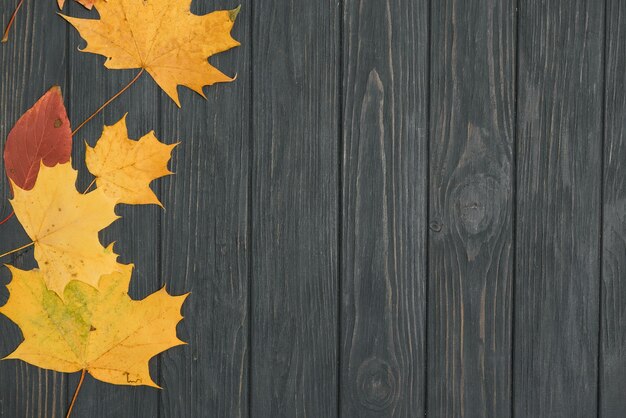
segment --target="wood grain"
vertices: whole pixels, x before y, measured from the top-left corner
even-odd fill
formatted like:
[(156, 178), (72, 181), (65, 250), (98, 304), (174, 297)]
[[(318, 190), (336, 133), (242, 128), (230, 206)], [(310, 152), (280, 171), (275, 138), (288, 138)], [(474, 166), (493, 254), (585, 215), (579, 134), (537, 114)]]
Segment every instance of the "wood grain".
[[(20, 116), (29, 108), (55, 83), (66, 89), (65, 77), (67, 58), (67, 27), (56, 14), (56, 2), (26, 1), (18, 15), (8, 43), (0, 45), (0, 143), (3, 149), (8, 133)], [(14, 418), (19, 417), (64, 417), (66, 406), (66, 375), (36, 368), (20, 361), (0, 361), (0, 417)], [(30, 241), (14, 216), (8, 223), (0, 226), (0, 253), (23, 245)], [(3, 316), (0, 316), (0, 357), (4, 357), (15, 349), (22, 340), (22, 334), (16, 326)], [(0, 215), (2, 219), (12, 211), (9, 203), (10, 189), (3, 165), (0, 174)], [(21, 268), (29, 269), (35, 266), (31, 249), (6, 258), (0, 262), (16, 265)], [(0, 273), (0, 304), (4, 304), (9, 296), (5, 286), (10, 280), (9, 271), (2, 267)], [(17, 2), (4, 1), (1, 11), (3, 29)]]
[(558, 1), (526, 0), (519, 5), (519, 94), (517, 188), (517, 223), (514, 379), (514, 415), (540, 418), (591, 417), (597, 415), (598, 301), (600, 258), (602, 111), (604, 10), (597, 2), (588, 0)]
[(607, 0), (606, 50), (605, 65), (605, 124), (603, 198), (603, 228), (601, 300), (600, 307), (601, 330), (600, 339), (601, 348), (599, 370), (600, 418), (617, 418), (626, 416), (626, 397), (623, 392), (626, 385), (626, 182), (626, 103), (626, 44), (624, 40), (624, 29), (626, 22), (626, 5), (623, 1)]
[(351, 0), (346, 2), (344, 15), (343, 86), (345, 104), (343, 108), (342, 201), (342, 239), (341, 280), (342, 292), (341, 327), (341, 417), (415, 417), (424, 415), (426, 265), (428, 105), (428, 1), (379, 1)]
[(428, 336), (428, 416), (433, 417), (510, 417), (512, 308), (513, 224), (512, 176), (515, 98), (515, 5), (513, 1), (471, 0), (447, 0), (432, 3), (430, 156), (430, 200)]
[[(102, 244), (116, 243), (114, 248), (121, 262), (135, 264), (130, 286), (130, 296), (136, 299), (141, 299), (161, 288), (160, 251), (161, 236), (160, 227), (163, 210), (154, 205), (118, 205), (115, 212), (123, 217), (100, 234)], [(168, 142), (169, 138), (164, 137), (160, 128), (159, 89), (149, 77), (145, 76), (95, 118), (86, 124), (74, 137), (73, 164), (80, 172), (78, 190), (85, 190), (93, 178), (85, 167), (85, 141), (93, 147), (100, 136), (104, 125), (112, 125), (117, 122), (128, 112), (127, 122), (130, 138), (137, 139), (153, 129), (158, 138)], [(76, 127), (133, 78), (138, 70), (108, 70), (103, 66), (104, 57), (80, 52), (78, 48), (84, 47), (85, 43), (73, 27), (69, 27), (69, 47), (68, 88), (66, 100), (72, 125)], [(97, 381), (88, 375), (72, 414), (77, 417), (104, 418), (144, 418), (157, 417), (159, 404), (159, 391), (153, 388), (117, 386)], [(89, 12), (73, 1), (68, 1), (66, 6), (68, 15), (90, 18), (98, 17), (95, 11)], [(80, 376), (77, 372), (69, 378), (68, 401), (70, 401)], [(158, 379), (158, 360), (151, 360), (151, 374), (157, 383), (162, 384)]]
[[(169, 141), (181, 141), (175, 152), (173, 169), (177, 174), (163, 181), (163, 203), (166, 208), (162, 222), (162, 276), (168, 289), (175, 294), (192, 292), (183, 308), (185, 318), (179, 329), (180, 337), (189, 344), (169, 351), (163, 356), (162, 369), (161, 417), (248, 417), (249, 317), (248, 313), (249, 281), (249, 219), (248, 200), (250, 136), (249, 126), (250, 110), (250, 24), (251, 8), (249, 2), (243, 4), (232, 34), (243, 45), (211, 58), (210, 62), (229, 75), (237, 75), (237, 80), (228, 84), (220, 84), (205, 88), (206, 100), (189, 90), (180, 88), (182, 108), (178, 109), (168, 96), (161, 95), (163, 136)], [(193, 11), (201, 15), (217, 9), (231, 9), (239, 5), (237, 1), (215, 1), (199, 2)]]
[(337, 285), (338, 263), (338, 107), (339, 7), (336, 1), (282, 0), (255, 5), (253, 23), (253, 79), (252, 114), (253, 121), (252, 198), (252, 360), (251, 413), (253, 417), (333, 417), (337, 415), (338, 290)]

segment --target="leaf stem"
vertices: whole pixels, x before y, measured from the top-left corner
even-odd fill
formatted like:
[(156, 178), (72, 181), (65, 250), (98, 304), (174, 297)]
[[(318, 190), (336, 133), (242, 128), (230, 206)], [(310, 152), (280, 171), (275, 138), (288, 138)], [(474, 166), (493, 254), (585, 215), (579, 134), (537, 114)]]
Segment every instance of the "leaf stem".
[(12, 250), (0, 255), (0, 259), (4, 257), (20, 251), (34, 245), (34, 242), (31, 242), (18, 248)]
[(8, 36), (11, 28), (14, 23), (17, 14), (21, 7), (22, 7), (24, 0), (20, 0), (13, 13), (6, 27), (3, 37), (1, 41), (2, 43), (6, 43), (8, 40)]
[(5, 223), (11, 219), (14, 215), (15, 214), (13, 210), (9, 215), (2, 220), (0, 221), (0, 225), (4, 224)]
[(66, 418), (70, 418), (71, 413), (75, 404), (77, 397), (82, 386), (86, 373), (86, 369), (83, 369), (81, 375), (79, 382), (76, 389), (72, 400), (67, 413)]
[(107, 101), (103, 105), (84, 121), (72, 132), (72, 137), (87, 123), (97, 115), (107, 106), (123, 93), (135, 83), (145, 71), (145, 68), (142, 68), (140, 72), (124, 87)]
[(86, 194), (92, 187), (96, 182), (97, 178), (94, 178), (92, 181), (84, 191), (82, 194)]

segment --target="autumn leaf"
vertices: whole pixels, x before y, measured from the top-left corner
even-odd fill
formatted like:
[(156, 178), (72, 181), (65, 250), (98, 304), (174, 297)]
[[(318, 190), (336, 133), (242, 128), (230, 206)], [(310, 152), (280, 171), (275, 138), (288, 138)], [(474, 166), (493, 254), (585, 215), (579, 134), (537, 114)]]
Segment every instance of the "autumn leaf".
[(151, 181), (173, 173), (167, 167), (172, 150), (177, 144), (167, 145), (159, 142), (153, 131), (144, 136), (137, 141), (129, 139), (126, 124), (126, 115), (121, 120), (112, 126), (105, 126), (101, 137), (93, 148), (88, 146), (86, 150), (86, 163), (89, 170), (96, 178), (97, 187), (110, 196), (117, 199), (119, 203), (136, 204), (157, 204), (163, 206), (149, 186)]
[(151, 358), (161, 352), (184, 343), (176, 337), (176, 325), (182, 318), (180, 311), (186, 296), (170, 296), (164, 288), (140, 301), (132, 300), (127, 293), (133, 266), (125, 266), (124, 271), (102, 276), (97, 289), (80, 281), (71, 281), (65, 289), (63, 300), (54, 292), (46, 288), (44, 274), (37, 270), (25, 271), (9, 266), (13, 277), (9, 285), (10, 297), (0, 311), (19, 326), (25, 339), (6, 359), (19, 359), (39, 367), (68, 373), (85, 370), (95, 378), (105, 382), (121, 385), (145, 385), (158, 387), (150, 376), (148, 363)]
[(229, 35), (239, 10), (219, 11), (200, 16), (190, 12), (191, 0), (110, 0), (98, 2), (95, 6), (100, 15), (100, 19), (82, 19), (62, 16), (75, 27), (87, 42), (87, 46), (83, 51), (106, 56), (105, 66), (110, 69), (145, 69), (162, 89), (180, 106), (177, 90), (178, 85), (187, 86), (204, 97), (203, 87), (219, 82), (228, 82), (233, 80), (208, 63), (208, 57), (241, 45)]
[(36, 102), (17, 122), (9, 134), (6, 142), (4, 154), (5, 169), (8, 177), (18, 187), (25, 190), (30, 190), (34, 185), (38, 175), (41, 163), (49, 167), (53, 166), (59, 163), (67, 163), (70, 159), (72, 144), (72, 132), (63, 101), (60, 88), (55, 86)]
[(38, 178), (32, 190), (26, 191), (14, 185), (14, 197), (11, 202), (16, 215), (29, 237), (33, 240), (35, 249), (35, 258), (44, 276), (48, 288), (61, 295), (68, 282), (77, 279), (95, 287), (102, 274), (119, 270), (121, 265), (116, 262), (117, 256), (114, 252), (111, 245), (104, 249), (98, 238), (98, 232), (108, 226), (119, 217), (113, 212), (117, 200), (107, 196), (103, 190), (98, 189), (86, 194), (80, 194), (75, 187), (77, 173), (69, 162), (50, 168), (42, 165)]

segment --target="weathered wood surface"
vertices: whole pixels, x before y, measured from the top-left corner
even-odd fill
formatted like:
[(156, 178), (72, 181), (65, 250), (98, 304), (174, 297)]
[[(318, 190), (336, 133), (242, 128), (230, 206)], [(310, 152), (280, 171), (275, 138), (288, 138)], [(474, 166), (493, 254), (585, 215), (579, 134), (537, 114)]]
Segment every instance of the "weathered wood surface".
[(519, 10), (517, 188), (515, 320), (513, 388), (514, 416), (555, 418), (596, 416), (597, 406), (600, 257), (601, 240), (602, 128), (604, 9), (592, 0), (558, 1), (529, 0), (521, 3)]
[(351, 0), (346, 2), (344, 16), (342, 153), (341, 282), (340, 354), (341, 358), (340, 415), (354, 417), (406, 416), (423, 416), (425, 405), (424, 389), (426, 289), (426, 232), (428, 96), (428, 3), (422, 0), (392, 1)]
[[(160, 278), (174, 294), (192, 292), (183, 309), (187, 318), (179, 327), (182, 339), (190, 344), (164, 354), (161, 364), (161, 382), (165, 389), (161, 393), (161, 417), (223, 416), (236, 418), (248, 416), (248, 397), (250, 344), (249, 339), (249, 207), (250, 109), (251, 91), (250, 60), (251, 44), (250, 40), (251, 8), (243, 7), (233, 33), (243, 46), (210, 60), (226, 73), (238, 75), (236, 83), (205, 90), (209, 101), (205, 102), (196, 94), (188, 90), (181, 95), (181, 110), (165, 95), (161, 95), (160, 107), (162, 136), (170, 141), (181, 141), (174, 153), (173, 170), (176, 174), (162, 182), (161, 194), (166, 209), (161, 220)], [(197, 13), (206, 13), (219, 8), (235, 8), (238, 2), (204, 1), (193, 9)]]
[(251, 417), (333, 417), (337, 414), (338, 242), (338, 108), (339, 8), (335, 1), (288, 0), (279, 2), (255, 3), (253, 9), (252, 70), (252, 111), (251, 270)]
[(604, 147), (603, 158), (604, 168), (602, 209), (603, 215), (602, 234), (602, 272), (600, 292), (600, 346), (599, 379), (600, 389), (598, 403), (601, 418), (618, 418), (626, 414), (626, 397), (623, 390), (626, 380), (626, 205), (626, 93), (626, 42), (624, 42), (626, 19), (626, 3), (618, 0), (608, 0), (606, 12), (606, 40), (604, 77), (606, 77), (604, 129)]
[[(166, 143), (181, 141), (170, 165), (177, 174), (154, 183), (164, 207), (124, 207), (117, 210), (124, 217), (102, 234), (103, 243), (114, 241), (123, 261), (135, 263), (131, 294), (139, 299), (165, 285), (175, 294), (191, 291), (178, 333), (190, 344), (172, 349), (151, 362), (152, 375), (164, 389), (117, 387), (87, 378), (73, 416), (94, 418), (303, 417), (577, 417), (620, 418), (626, 415), (626, 65), (626, 7), (622, 0), (340, 0), (244, 1), (233, 35), (244, 45), (210, 60), (238, 80), (206, 89), (208, 100), (181, 88), (181, 110), (146, 76), (75, 136), (74, 166), (84, 168), (84, 140), (93, 145), (105, 124), (115, 124), (126, 112), (131, 138), (153, 131)], [(55, 0), (25, 0), (9, 43), (0, 46), (0, 145), (19, 116), (55, 83), (63, 89), (71, 121), (76, 125), (136, 75), (136, 71), (107, 71), (102, 58), (77, 51), (84, 42), (56, 14)], [(0, 362), (0, 418), (63, 417), (79, 377), (34, 368), (16, 360)], [(0, 227), (0, 253), (18, 246), (28, 239), (15, 219)], [(10, 353), (21, 340), (19, 328), (0, 317), (0, 357)], [(237, 7), (235, 0), (195, 0), (192, 10), (198, 13)], [(0, 218), (10, 212), (8, 182), (0, 175)], [(32, 250), (0, 261), (33, 268)], [(0, 304), (7, 299), (8, 271), (0, 271)], [(0, 13), (5, 24), (17, 0), (4, 0)], [(75, 15), (93, 15), (70, 1), (65, 11)], [(77, 187), (85, 188), (91, 179), (84, 173)]]
[(430, 103), (430, 203), (428, 323), (428, 415), (434, 417), (488, 417), (501, 418), (509, 416), (511, 397), (511, 330), (513, 250), (513, 202), (512, 181), (515, 111), (515, 7), (514, 1), (466, 0), (449, 0), (432, 3)]

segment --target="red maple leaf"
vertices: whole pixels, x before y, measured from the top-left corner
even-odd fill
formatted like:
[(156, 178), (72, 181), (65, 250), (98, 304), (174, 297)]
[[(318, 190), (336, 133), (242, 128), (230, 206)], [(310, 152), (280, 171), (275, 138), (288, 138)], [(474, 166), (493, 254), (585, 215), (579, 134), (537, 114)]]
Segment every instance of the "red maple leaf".
[(39, 172), (41, 162), (49, 167), (68, 162), (71, 156), (72, 138), (72, 132), (60, 89), (58, 86), (54, 86), (29, 109), (17, 122), (9, 134), (6, 142), (4, 154), (5, 169), (8, 177), (12, 180), (15, 185), (25, 190), (29, 190), (33, 188)]

